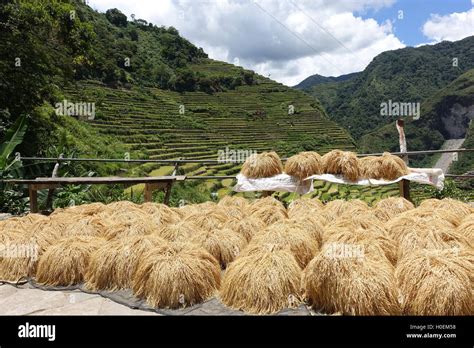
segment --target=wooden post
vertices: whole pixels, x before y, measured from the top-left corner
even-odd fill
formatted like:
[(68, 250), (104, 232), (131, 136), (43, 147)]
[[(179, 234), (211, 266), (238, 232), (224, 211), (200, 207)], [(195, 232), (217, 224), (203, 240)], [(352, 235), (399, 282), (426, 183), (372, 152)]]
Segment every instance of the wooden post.
[(30, 212), (33, 213), (38, 213), (38, 212), (37, 191), (35, 186), (30, 184), (29, 186), (28, 184), (29, 192), (29, 198)]
[(171, 182), (167, 184), (165, 190), (164, 204), (167, 205), (169, 205), (169, 200), (171, 195), (172, 185), (173, 185), (172, 182)]
[[(404, 119), (400, 119), (396, 121), (396, 125), (399, 135), (399, 140), (400, 152), (405, 153), (407, 152), (407, 146), (406, 139), (404, 131)], [(410, 182), (404, 179), (399, 182), (399, 184), (400, 196), (408, 200), (410, 200)], [(409, 161), (408, 160), (408, 155), (403, 155), (402, 158), (408, 166)]]
[(152, 202), (153, 187), (152, 184), (148, 183), (145, 183), (144, 196), (144, 201), (147, 202)]

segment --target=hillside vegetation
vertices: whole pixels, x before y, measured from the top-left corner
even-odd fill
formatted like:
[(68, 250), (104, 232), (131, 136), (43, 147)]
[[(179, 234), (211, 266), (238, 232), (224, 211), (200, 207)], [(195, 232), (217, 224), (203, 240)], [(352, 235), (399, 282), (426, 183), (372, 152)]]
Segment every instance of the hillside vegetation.
[(384, 52), (375, 57), (366, 69), (347, 81), (321, 83), (311, 86), (305, 86), (305, 90), (320, 100), (330, 117), (350, 131), (357, 141), (364, 135), (385, 124), (391, 123), (394, 118), (380, 116), (380, 104), (389, 100), (397, 102), (421, 103), (423, 109), (425, 100), (446, 86), (468, 70), (474, 68), (474, 35), (455, 42), (444, 42), (434, 45), (428, 45), (415, 48), (410, 47)]

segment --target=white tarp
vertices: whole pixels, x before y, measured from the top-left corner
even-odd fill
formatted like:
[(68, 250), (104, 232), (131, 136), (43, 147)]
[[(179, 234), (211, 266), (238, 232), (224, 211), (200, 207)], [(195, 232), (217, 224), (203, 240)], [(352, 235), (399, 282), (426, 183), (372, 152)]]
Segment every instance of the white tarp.
[(348, 181), (339, 175), (326, 174), (318, 175), (314, 175), (307, 178), (304, 180), (321, 180), (341, 184), (369, 186), (386, 185), (392, 184), (400, 181), (404, 179), (422, 184), (426, 184), (434, 186), (441, 190), (444, 186), (444, 174), (442, 169), (434, 168), (410, 168), (410, 174), (403, 176), (391, 181), (371, 179), (365, 179), (354, 182)]
[(285, 174), (280, 174), (269, 178), (251, 179), (246, 177), (241, 174), (237, 174), (237, 183), (233, 190), (237, 192), (262, 191), (292, 192), (296, 192), (300, 194), (305, 194), (314, 191), (312, 180), (308, 180), (301, 182), (297, 178)]
[(422, 184), (426, 184), (434, 186), (442, 190), (444, 186), (444, 174), (441, 169), (421, 168), (410, 168), (410, 174), (401, 177), (395, 180), (390, 181), (371, 179), (366, 179), (355, 182), (348, 181), (339, 175), (326, 174), (310, 176), (303, 181), (299, 181), (294, 177), (284, 174), (277, 175), (269, 178), (251, 179), (246, 177), (241, 174), (237, 174), (237, 183), (233, 190), (237, 192), (264, 191), (291, 192), (296, 192), (300, 194), (305, 194), (314, 191), (313, 184), (313, 180), (320, 180), (340, 184), (368, 186), (386, 185), (395, 183), (404, 179)]

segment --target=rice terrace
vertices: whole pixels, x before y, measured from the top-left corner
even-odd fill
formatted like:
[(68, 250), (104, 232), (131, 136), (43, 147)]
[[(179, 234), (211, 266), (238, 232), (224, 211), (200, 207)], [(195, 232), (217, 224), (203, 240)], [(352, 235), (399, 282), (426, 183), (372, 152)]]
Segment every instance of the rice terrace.
[[(165, 6), (146, 1), (10, 0), (0, 4), (0, 291), (0, 317), (15, 318), (15, 339), (61, 340), (61, 322), (42, 327), (22, 319), (30, 314), (41, 324), (44, 316), (103, 316), (138, 316), (241, 316), (305, 316), (328, 323), (342, 317), (401, 317), (403, 342), (426, 318), (449, 324), (428, 333), (449, 344), (466, 338), (466, 330), (447, 325), (474, 315), (474, 10), (468, 0), (419, 5), (401, 0), (336, 2), (279, 0), (167, 1)], [(350, 333), (337, 339), (347, 343), (355, 328)], [(96, 331), (102, 324), (87, 324)], [(382, 335), (383, 329), (366, 330)], [(420, 10), (417, 18), (407, 15)]]

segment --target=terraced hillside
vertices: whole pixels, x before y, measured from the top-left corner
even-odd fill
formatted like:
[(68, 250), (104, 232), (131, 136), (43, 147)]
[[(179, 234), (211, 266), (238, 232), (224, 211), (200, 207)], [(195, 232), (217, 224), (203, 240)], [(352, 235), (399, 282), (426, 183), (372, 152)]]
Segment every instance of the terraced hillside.
[[(348, 133), (328, 118), (314, 99), (301, 92), (259, 76), (258, 84), (240, 86), (233, 90), (211, 94), (200, 92), (187, 92), (181, 93), (154, 88), (111, 89), (97, 82), (84, 82), (65, 90), (70, 100), (96, 101), (96, 118), (90, 123), (103, 134), (112, 135), (128, 146), (132, 159), (136, 150), (144, 153), (151, 159), (172, 159), (181, 158), (218, 160), (218, 150), (240, 150), (255, 151), (276, 150), (283, 156), (291, 154), (284, 151), (288, 144), (300, 145), (302, 135), (322, 145), (314, 150), (324, 153), (333, 148), (355, 150), (354, 142)], [(232, 163), (222, 163), (213, 165), (188, 165), (183, 167), (184, 173), (200, 175), (225, 175), (234, 174), (239, 171), (240, 164)], [(236, 68), (230, 64), (207, 60), (196, 68), (211, 75), (213, 71), (220, 72)], [(148, 172), (164, 174), (173, 168), (147, 165), (143, 168)], [(289, 113), (289, 108), (294, 108), (294, 114)]]

